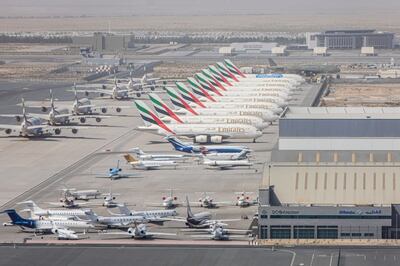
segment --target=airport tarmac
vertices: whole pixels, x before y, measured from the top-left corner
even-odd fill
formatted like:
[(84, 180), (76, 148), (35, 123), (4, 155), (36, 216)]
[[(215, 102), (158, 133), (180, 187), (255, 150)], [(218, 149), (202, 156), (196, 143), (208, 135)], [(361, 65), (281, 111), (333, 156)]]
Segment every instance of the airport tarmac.
[[(215, 201), (230, 201), (234, 203), (236, 199), (236, 192), (248, 191), (251, 199), (256, 199), (265, 163), (269, 160), (270, 151), (276, 143), (278, 125), (275, 123), (266, 129), (263, 136), (256, 143), (236, 141), (230, 142), (236, 145), (245, 145), (254, 150), (253, 160), (255, 164), (253, 168), (221, 171), (206, 169), (193, 160), (179, 166), (175, 169), (146, 171), (134, 170), (125, 164), (121, 155), (130, 148), (139, 147), (147, 152), (172, 152), (172, 146), (161, 137), (135, 130), (137, 126), (143, 124), (135, 108), (127, 108), (118, 116), (104, 119), (104, 127), (93, 122), (94, 129), (82, 130), (75, 136), (67, 132), (66, 137), (31, 140), (9, 137), (0, 137), (0, 162), (2, 166), (3, 177), (0, 181), (0, 199), (1, 209), (14, 208), (23, 208), (15, 203), (30, 199), (34, 200), (43, 207), (49, 206), (46, 202), (57, 202), (60, 196), (60, 189), (67, 187), (81, 189), (98, 189), (105, 193), (110, 191), (121, 194), (116, 201), (129, 203), (134, 210), (148, 209), (154, 203), (161, 203), (163, 196), (169, 195), (171, 187), (182, 204), (187, 194), (191, 201), (197, 201), (202, 192), (209, 192)], [(22, 92), (27, 100), (38, 101), (47, 96), (51, 83), (32, 91), (16, 87), (8, 92), (9, 98), (0, 97), (0, 113), (10, 113), (18, 111), (21, 107), (15, 107)], [(245, 208), (230, 206), (210, 210), (214, 218), (223, 219), (250, 218), (230, 223), (231, 228), (248, 229), (257, 210), (256, 206)], [(106, 173), (109, 168), (116, 166), (118, 159), (125, 173), (136, 173), (137, 177), (118, 180), (101, 179), (94, 177), (100, 173)], [(24, 238), (37, 238), (29, 233), (20, 233), (20, 228), (6, 227), (0, 231), (2, 242), (22, 242)], [(305, 84), (303, 89), (290, 104), (299, 105), (318, 90), (318, 84)], [(163, 227), (154, 226), (148, 231), (175, 232), (184, 227), (182, 223), (170, 222)], [(94, 104), (132, 106), (131, 101), (95, 100)], [(61, 87), (54, 90), (55, 96), (61, 100), (72, 99), (72, 93)], [(114, 236), (100, 236), (95, 233), (87, 235), (92, 239), (117, 238)], [(96, 207), (94, 212), (104, 215), (110, 214), (103, 208)], [(186, 212), (185, 208), (177, 208), (179, 215), (184, 216)], [(176, 239), (189, 238), (185, 234), (179, 233)], [(5, 223), (9, 218), (2, 214), (0, 221)], [(45, 239), (54, 239), (54, 236), (45, 236)], [(204, 209), (195, 208), (194, 213)], [(101, 203), (101, 199), (95, 202)]]
[(117, 247), (105, 245), (101, 246), (65, 246), (33, 245), (23, 246), (5, 245), (0, 247), (0, 265), (111, 265), (126, 265), (127, 260), (136, 265), (191, 265), (195, 266), (200, 265), (232, 266), (241, 265), (257, 265), (292, 266), (296, 265), (309, 266), (315, 265), (322, 266), (331, 266), (335, 265), (344, 266), (368, 266), (372, 265), (389, 266), (399, 265), (400, 253), (399, 248), (360, 248), (356, 247), (340, 248), (292, 248), (288, 247), (274, 248), (235, 246), (230, 245), (222, 246), (159, 246), (155, 245), (149, 246), (144, 245), (135, 246), (121, 245)]

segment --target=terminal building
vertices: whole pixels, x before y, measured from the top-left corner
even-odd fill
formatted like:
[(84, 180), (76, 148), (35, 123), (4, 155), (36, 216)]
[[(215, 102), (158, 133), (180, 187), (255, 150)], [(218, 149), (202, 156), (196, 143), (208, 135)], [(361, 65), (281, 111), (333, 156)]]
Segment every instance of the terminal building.
[(398, 238), (400, 229), (400, 150), (398, 144), (400, 140), (400, 108), (290, 107), (279, 121), (279, 145), (272, 151), (270, 164), (265, 169), (263, 182), (259, 197), (259, 237), (263, 239), (286, 238), (303, 239), (346, 238)]
[(360, 49), (363, 47), (373, 47), (376, 49), (392, 49), (394, 46), (394, 33), (386, 32), (380, 32), (373, 30), (332, 30), (319, 33), (306, 33), (306, 40), (308, 49), (313, 49), (316, 47), (325, 47), (329, 49)]

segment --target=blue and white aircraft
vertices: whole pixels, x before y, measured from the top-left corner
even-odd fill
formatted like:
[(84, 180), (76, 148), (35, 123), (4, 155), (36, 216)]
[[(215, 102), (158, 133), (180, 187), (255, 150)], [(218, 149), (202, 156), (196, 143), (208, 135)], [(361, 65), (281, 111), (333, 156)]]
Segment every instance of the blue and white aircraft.
[(122, 168), (119, 167), (119, 159), (116, 167), (110, 168), (107, 174), (108, 175), (99, 175), (95, 177), (100, 178), (109, 178), (112, 180), (120, 179), (121, 178), (125, 178), (134, 177), (137, 175), (131, 174), (122, 174)]
[(249, 150), (249, 148), (242, 146), (231, 146), (209, 145), (205, 146), (201, 145), (196, 145), (185, 143), (176, 138), (172, 136), (165, 137), (173, 146), (175, 150), (188, 153), (200, 154), (219, 153), (240, 153), (244, 151), (245, 150)]
[(71, 228), (80, 229), (84, 229), (84, 230), (95, 227), (90, 222), (86, 221), (78, 220), (79, 221), (73, 220), (56, 220), (34, 219), (27, 219), (23, 218), (17, 213), (15, 209), (9, 209), (0, 213), (6, 213), (11, 218), (11, 222), (7, 223), (3, 223), (4, 226), (18, 226), (24, 229), (33, 229), (40, 232), (51, 232), (55, 227), (60, 228), (67, 229)]

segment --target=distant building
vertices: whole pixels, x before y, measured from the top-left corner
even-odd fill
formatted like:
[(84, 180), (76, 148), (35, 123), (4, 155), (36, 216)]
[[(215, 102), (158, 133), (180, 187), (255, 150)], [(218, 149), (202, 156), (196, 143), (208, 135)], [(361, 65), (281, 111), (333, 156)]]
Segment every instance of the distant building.
[(361, 49), (361, 47), (373, 47), (377, 49), (392, 49), (394, 46), (394, 33), (387, 32), (383, 32), (372, 30), (332, 30), (319, 33), (306, 33), (306, 39), (307, 45), (309, 49), (313, 49), (316, 47), (325, 47), (329, 49)]
[(76, 36), (72, 37), (72, 44), (79, 46), (87, 46), (96, 51), (109, 51), (116, 52), (128, 49), (134, 47), (133, 36), (129, 35), (122, 35), (106, 34), (98, 32), (93, 34), (93, 36)]
[(261, 42), (248, 42), (244, 43), (232, 43), (231, 46), (236, 53), (271, 53), (272, 49), (272, 48), (277, 46), (277, 43)]

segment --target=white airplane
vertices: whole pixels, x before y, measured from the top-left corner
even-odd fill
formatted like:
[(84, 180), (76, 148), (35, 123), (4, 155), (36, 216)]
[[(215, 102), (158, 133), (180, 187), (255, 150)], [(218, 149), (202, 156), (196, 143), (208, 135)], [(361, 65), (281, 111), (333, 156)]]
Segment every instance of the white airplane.
[(108, 228), (124, 228), (128, 227), (132, 224), (139, 222), (139, 223), (143, 222), (147, 222), (147, 220), (142, 215), (134, 216), (128, 216), (124, 215), (116, 216), (99, 216), (91, 210), (86, 212), (87, 216), (92, 222), (100, 225), (105, 226)]
[(245, 194), (251, 194), (248, 192), (237, 192), (234, 194), (237, 194), (237, 200), (235, 204), (236, 206), (243, 207), (248, 207), (253, 205), (257, 205), (258, 204), (258, 200), (250, 200), (250, 197)]
[(111, 192), (102, 194), (104, 196), (104, 200), (102, 204), (102, 206), (106, 207), (107, 208), (113, 208), (118, 206), (118, 202), (114, 201), (116, 200), (116, 196), (120, 195), (121, 194), (112, 193), (110, 189), (110, 191)]
[(221, 170), (225, 170), (234, 168), (239, 167), (248, 167), (250, 168), (254, 164), (247, 159), (235, 160), (211, 160), (206, 157), (203, 157), (203, 165), (204, 165), (211, 168), (216, 168)]
[(42, 124), (41, 119), (34, 117), (28, 118), (26, 113), (25, 102), (22, 97), (22, 117), (20, 125), (12, 125), (0, 124), (0, 130), (2, 129), (8, 135), (14, 132), (23, 137), (40, 136), (53, 135), (51, 134), (60, 135), (63, 128), (64, 129), (71, 129), (72, 133), (75, 134), (79, 131), (77, 127), (63, 126), (64, 127), (57, 126), (53, 126)]
[(83, 206), (88, 204), (88, 202), (82, 203), (75, 203), (74, 198), (75, 197), (68, 196), (68, 195), (64, 193), (64, 195), (60, 198), (59, 202), (48, 202), (48, 204), (60, 207), (69, 208), (79, 208)]
[[(54, 126), (63, 125), (67, 125), (76, 120), (80, 121), (81, 123), (85, 123), (86, 119), (93, 118), (98, 122), (102, 122), (100, 121), (108, 116), (90, 115), (76, 115), (72, 113), (66, 108), (56, 108), (54, 104), (54, 100), (52, 90), (50, 90), (50, 110), (48, 114), (34, 113), (27, 113), (26, 116), (30, 118), (38, 118), (47, 122), (48, 125)], [(8, 114), (6, 115), (0, 115), (0, 116), (5, 117), (15, 117), (17, 122), (21, 122), (22, 118), (20, 114)]]
[(164, 222), (165, 220), (164, 218), (176, 216), (177, 214), (176, 210), (164, 210), (166, 209), (161, 210), (157, 210), (139, 211), (129, 210), (126, 204), (118, 204), (117, 206), (119, 209), (121, 214), (131, 216), (143, 216), (147, 221), (152, 222)]
[(178, 165), (175, 161), (165, 160), (139, 160), (137, 159), (133, 156), (129, 154), (125, 154), (124, 157), (125, 159), (133, 168), (143, 170), (153, 170), (167, 167), (171, 168), (172, 167), (176, 169), (177, 165)]
[[(209, 234), (205, 235), (190, 235), (190, 237), (200, 239), (225, 240), (238, 239), (248, 240), (250, 236), (246, 235), (232, 235), (235, 233), (247, 233), (251, 232), (248, 230), (234, 229), (224, 228), (225, 224), (216, 222), (215, 222), (209, 226), (211, 227), (207, 229), (194, 229), (196, 233), (197, 232), (205, 232)], [(188, 229), (192, 231), (194, 230), (192, 229)], [(187, 231), (187, 228), (186, 230), (183, 231)]]
[(214, 124), (172, 124), (167, 126), (143, 101), (136, 100), (135, 103), (138, 110), (146, 126), (139, 127), (140, 130), (147, 131), (151, 133), (165, 136), (170, 135), (182, 136), (194, 139), (195, 142), (202, 143), (212, 142), (213, 143), (221, 143), (226, 139), (252, 139), (254, 143), (256, 139), (262, 136), (262, 132), (253, 126), (249, 125), (237, 124), (220, 125)]
[(229, 115), (219, 116), (206, 116), (202, 115), (190, 116), (192, 115), (179, 116), (163, 102), (159, 96), (155, 94), (149, 94), (149, 97), (154, 107), (154, 108), (161, 118), (162, 121), (171, 124), (239, 124), (250, 125), (255, 127), (260, 130), (267, 128), (269, 125), (269, 123), (263, 121), (263, 119), (255, 116), (233, 116)]
[(183, 204), (178, 202), (178, 197), (176, 196), (174, 196), (173, 189), (170, 189), (170, 194), (162, 197), (162, 202), (161, 204), (157, 203), (151, 203), (148, 205), (155, 207), (163, 207), (166, 209), (171, 209), (182, 206)]
[(199, 198), (197, 202), (190, 202), (191, 205), (200, 206), (200, 207), (209, 208), (216, 208), (220, 206), (221, 205), (226, 205), (230, 203), (228, 202), (218, 202), (213, 199), (209, 194), (209, 192), (203, 192), (203, 195)]
[(137, 155), (140, 160), (149, 160), (160, 161), (179, 160), (184, 160), (190, 156), (188, 156), (177, 154), (150, 154), (143, 152), (140, 148), (136, 147), (131, 149), (128, 151)]
[(66, 189), (62, 189), (66, 195), (67, 197), (71, 197), (75, 200), (84, 200), (86, 201), (92, 198), (96, 199), (96, 198), (102, 194), (99, 190), (77, 190), (74, 188), (64, 188)]
[(34, 201), (30, 200), (18, 203), (19, 204), (24, 204), (31, 210), (31, 214), (33, 214), (38, 217), (50, 217), (48, 218), (66, 217), (70, 219), (76, 218), (77, 217), (81, 218), (85, 218), (86, 216), (85, 212), (88, 210), (76, 209), (68, 209), (70, 210), (62, 209), (43, 209), (38, 206)]
[(51, 232), (54, 227), (67, 229), (72, 228), (78, 229), (82, 229), (86, 230), (94, 227), (90, 222), (78, 220), (79, 221), (71, 220), (54, 220), (32, 219), (26, 219), (19, 216), (17, 212), (13, 209), (9, 209), (0, 213), (6, 213), (11, 218), (11, 222), (2, 224), (5, 226), (18, 226), (24, 229), (27, 228), (32, 229), (36, 232)]
[(230, 221), (240, 221), (240, 219), (219, 219), (217, 220), (211, 219), (211, 213), (209, 212), (204, 212), (193, 214), (192, 210), (191, 209), (188, 197), (186, 195), (187, 216), (185, 219), (179, 218), (172, 218), (169, 220), (174, 221), (183, 222), (190, 228), (203, 228), (208, 227), (216, 222), (221, 223), (227, 222)]
[(53, 228), (51, 230), (52, 233), (56, 235), (57, 235), (58, 240), (75, 240), (79, 239), (79, 235), (74, 231), (64, 228), (60, 228), (56, 225), (54, 221), (52, 221)]
[(240, 160), (244, 160), (248, 159), (251, 152), (251, 150), (249, 149), (244, 149), (239, 153), (226, 153), (210, 152), (206, 152), (203, 154), (203, 158), (213, 161), (229, 161)]
[(153, 232), (149, 232), (145, 224), (141, 223), (142, 224), (135, 225), (135, 227), (131, 227), (125, 232), (110, 232), (102, 233), (100, 234), (109, 235), (124, 235), (129, 236), (134, 239), (141, 239), (152, 238), (156, 236), (176, 236), (176, 234), (172, 233)]
[[(78, 90), (78, 92), (84, 92), (87, 97), (90, 93), (98, 93), (101, 97), (108, 96), (112, 99), (117, 100), (122, 100), (130, 98), (131, 94), (133, 93), (130, 89), (121, 87), (117, 82), (116, 78), (114, 76), (114, 84), (112, 88), (113, 89), (108, 89), (104, 88), (105, 86), (102, 86), (103, 88), (93, 89), (93, 90), (90, 89)], [(84, 85), (80, 87), (85, 87)]]
[(177, 113), (199, 115), (237, 115), (239, 116), (244, 115), (248, 115), (261, 117), (265, 121), (271, 122), (276, 120), (279, 117), (275, 114), (279, 114), (284, 110), (274, 103), (264, 103), (228, 102), (224, 103), (218, 102), (202, 102), (193, 94), (189, 95), (192, 99), (189, 104), (185, 101), (190, 97), (183, 98), (172, 88), (166, 86), (167, 93), (170, 98), (173, 105), (178, 109)]

